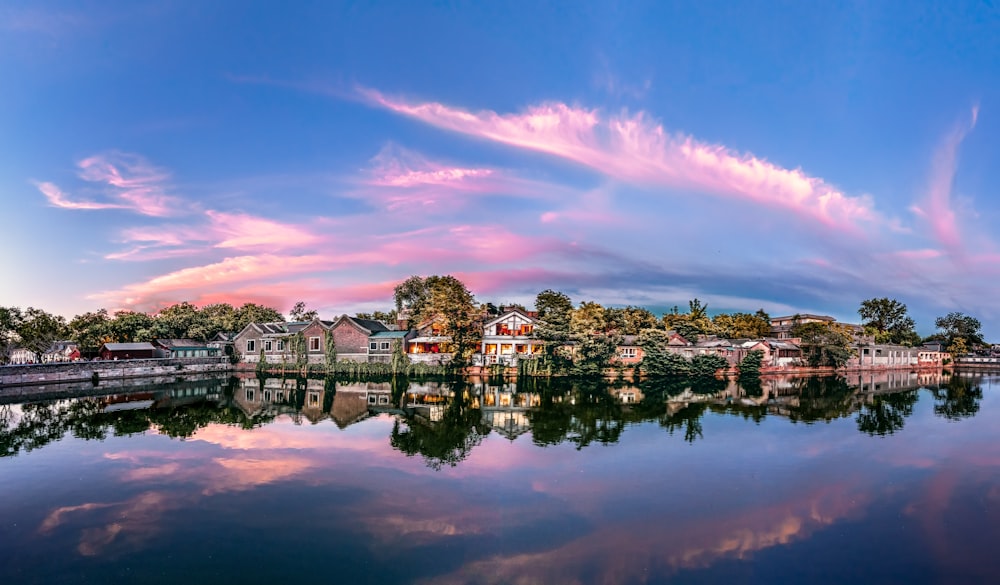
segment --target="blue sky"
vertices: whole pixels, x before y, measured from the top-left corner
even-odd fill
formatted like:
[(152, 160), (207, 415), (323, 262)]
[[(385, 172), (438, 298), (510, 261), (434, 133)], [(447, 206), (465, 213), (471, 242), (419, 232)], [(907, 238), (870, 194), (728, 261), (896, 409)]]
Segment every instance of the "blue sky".
[(666, 308), (699, 296), (713, 309), (827, 313), (852, 322), (861, 299), (890, 295), (908, 304), (922, 334), (933, 332), (933, 318), (955, 309), (980, 317), (988, 336), (1000, 335), (1000, 247), (993, 235), (1000, 170), (993, 160), (1000, 126), (1000, 8), (979, 2), (927, 3), (439, 3), (85, 3), (7, 2), (0, 11), (0, 194), (8, 206), (0, 241), (8, 252), (0, 305), (40, 306), (67, 316), (101, 307), (152, 310), (173, 302), (258, 301), (286, 310), (298, 299), (328, 315), (389, 307), (392, 285), (411, 274), (456, 273), (482, 301), (530, 301), (547, 287), (566, 291), (576, 300)]

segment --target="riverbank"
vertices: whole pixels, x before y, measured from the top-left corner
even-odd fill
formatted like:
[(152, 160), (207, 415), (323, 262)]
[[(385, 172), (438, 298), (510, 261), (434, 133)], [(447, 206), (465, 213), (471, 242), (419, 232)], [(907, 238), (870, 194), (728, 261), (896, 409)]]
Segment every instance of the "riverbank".
[(161, 358), (134, 360), (106, 361), (81, 361), (58, 363), (0, 366), (0, 390), (12, 387), (78, 382), (100, 383), (104, 381), (137, 378), (172, 377), (211, 373), (229, 373), (235, 368), (226, 357), (205, 357), (203, 358)]

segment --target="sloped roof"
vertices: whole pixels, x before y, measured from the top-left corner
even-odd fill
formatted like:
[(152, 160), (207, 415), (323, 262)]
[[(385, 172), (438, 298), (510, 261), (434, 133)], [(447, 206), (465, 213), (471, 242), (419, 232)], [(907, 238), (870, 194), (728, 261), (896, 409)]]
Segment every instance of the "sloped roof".
[(134, 342), (132, 343), (105, 343), (102, 347), (102, 349), (106, 349), (110, 351), (136, 351), (145, 350), (152, 351), (156, 348), (151, 344), (147, 342)]
[(526, 311), (516, 308), (508, 309), (502, 314), (487, 322), (484, 326), (488, 327), (497, 323), (515, 314), (519, 315), (533, 324), (538, 322), (538, 318), (530, 315)]
[(372, 338), (382, 338), (401, 339), (403, 338), (411, 332), (408, 330), (387, 330), (385, 331), (378, 331), (369, 336)]
[(356, 318), (357, 317), (348, 317), (357, 324), (373, 333), (387, 331), (390, 329), (382, 322), (377, 320)]
[(206, 343), (190, 339), (155, 339), (156, 343), (168, 349), (204, 349), (208, 347)]

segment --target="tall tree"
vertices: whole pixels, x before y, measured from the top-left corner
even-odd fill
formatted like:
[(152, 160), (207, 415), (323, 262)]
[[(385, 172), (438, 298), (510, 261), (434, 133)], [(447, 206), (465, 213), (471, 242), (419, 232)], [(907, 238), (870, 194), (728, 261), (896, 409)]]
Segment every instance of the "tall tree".
[(65, 338), (67, 331), (65, 318), (48, 313), (41, 309), (30, 307), (24, 311), (16, 332), (20, 339), (20, 345), (40, 356), (43, 352), (47, 351), (53, 342)]
[(310, 322), (319, 316), (316, 310), (307, 310), (305, 302), (301, 301), (297, 301), (294, 305), (289, 314), (290, 320), (296, 322)]
[(112, 336), (109, 317), (106, 308), (93, 312), (87, 312), (76, 316), (68, 323), (69, 339), (76, 342), (82, 351), (96, 351), (105, 343), (112, 341)]
[(642, 330), (659, 327), (659, 322), (655, 315), (646, 309), (639, 307), (627, 306), (623, 308), (609, 308), (605, 309), (606, 326), (609, 331), (624, 335), (639, 335)]
[(605, 332), (607, 328), (606, 326), (605, 311), (604, 307), (597, 303), (588, 301), (580, 304), (570, 315), (570, 324), (571, 332), (576, 335), (591, 335)]
[(906, 305), (894, 299), (884, 297), (863, 300), (858, 311), (862, 319), (862, 324), (868, 334), (873, 335), (877, 343), (891, 343), (908, 345), (912, 346), (920, 340), (915, 331), (915, 321), (907, 315), (907, 309)]
[(429, 289), (425, 279), (419, 276), (411, 276), (399, 284), (394, 289), (394, 299), (397, 311), (401, 313), (404, 309), (408, 309), (411, 315), (420, 315), (423, 311), (424, 305), (427, 301)]
[(539, 322), (532, 332), (532, 336), (542, 342), (544, 360), (550, 368), (557, 372), (561, 372), (569, 366), (570, 360), (562, 351), (563, 346), (569, 342), (571, 333), (571, 316), (573, 312), (573, 304), (569, 296), (564, 293), (547, 289), (537, 294), (535, 302), (535, 308), (538, 313)]
[(254, 321), (256, 323), (279, 322), (284, 320), (283, 315), (275, 309), (254, 303), (246, 303), (236, 310), (235, 320), (233, 324), (232, 332), (238, 332)]
[(0, 364), (6, 363), (9, 359), (10, 352), (20, 339), (17, 332), (21, 324), (23, 317), (22, 311), (17, 307), (4, 307), (0, 306)]
[(956, 345), (956, 341), (961, 340), (963, 345), (968, 348), (983, 344), (984, 340), (981, 333), (981, 324), (979, 320), (959, 312), (952, 312), (935, 320), (935, 325), (940, 332), (949, 348)]
[(472, 294), (460, 280), (451, 275), (441, 276), (428, 276), (423, 282), (426, 287), (426, 292), (419, 317), (421, 322), (434, 321), (440, 325), (442, 334), (451, 337), (453, 361), (455, 366), (466, 365), (475, 351), (482, 332), (482, 318)]

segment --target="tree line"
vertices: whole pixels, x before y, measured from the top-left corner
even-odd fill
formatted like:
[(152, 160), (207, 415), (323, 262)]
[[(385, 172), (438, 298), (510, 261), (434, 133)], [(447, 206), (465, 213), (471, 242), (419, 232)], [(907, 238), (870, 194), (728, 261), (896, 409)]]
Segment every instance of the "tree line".
[[(712, 364), (683, 365), (663, 355), (667, 340), (663, 333), (673, 331), (692, 343), (704, 335), (728, 339), (759, 339), (771, 335), (771, 319), (766, 311), (709, 314), (709, 306), (696, 298), (689, 301), (686, 312), (676, 306), (659, 317), (642, 306), (611, 307), (588, 300), (577, 304), (565, 293), (548, 288), (537, 294), (533, 305), (540, 321), (532, 335), (544, 344), (542, 359), (530, 366), (554, 373), (596, 374), (612, 359), (623, 336), (638, 336), (655, 371), (673, 371), (686, 368), (699, 372)], [(37, 308), (0, 307), (0, 363), (7, 361), (11, 349), (18, 345), (41, 355), (56, 339), (76, 342), (84, 352), (93, 352), (104, 343), (146, 341), (158, 338), (187, 338), (205, 342), (220, 332), (236, 333), (252, 322), (284, 321), (283, 315), (273, 308), (249, 302), (237, 307), (223, 302), (199, 307), (185, 301), (165, 308), (154, 314), (125, 310), (109, 313), (106, 309), (80, 314), (69, 320)], [(527, 308), (517, 304), (479, 303), (463, 282), (452, 275), (412, 276), (394, 287), (394, 309), (356, 315), (389, 323), (404, 319), (410, 327), (432, 322), (438, 334), (451, 337), (455, 366), (467, 365), (479, 346), (483, 324), (500, 313), (501, 307)], [(937, 333), (921, 339), (904, 303), (887, 297), (863, 300), (858, 311), (865, 333), (877, 342), (914, 346), (926, 341), (939, 341), (953, 354), (959, 355), (984, 345), (980, 320), (956, 311), (936, 319)], [(796, 323), (790, 334), (801, 339), (805, 358), (812, 365), (843, 365), (850, 357), (855, 332), (837, 323)], [(318, 315), (299, 301), (288, 314), (292, 321), (309, 321)]]

